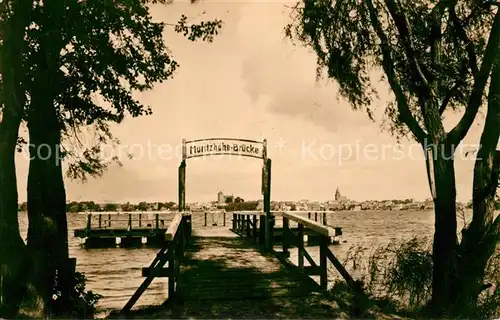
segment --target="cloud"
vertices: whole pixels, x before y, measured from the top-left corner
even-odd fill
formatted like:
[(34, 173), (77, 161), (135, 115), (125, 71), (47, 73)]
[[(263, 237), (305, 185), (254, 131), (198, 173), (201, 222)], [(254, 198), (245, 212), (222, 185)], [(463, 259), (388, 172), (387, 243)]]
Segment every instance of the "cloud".
[[(341, 127), (361, 127), (374, 124), (368, 119), (366, 114), (354, 112), (344, 99), (339, 99), (338, 86), (330, 81), (327, 85), (326, 81), (316, 81), (316, 61), (314, 55), (301, 47), (295, 47), (288, 41), (284, 39), (281, 31), (287, 22), (286, 15), (278, 10), (283, 8), (275, 4), (274, 11), (275, 15), (281, 16), (281, 19), (268, 19), (259, 24), (260, 28), (268, 30), (266, 40), (259, 48), (251, 51), (243, 61), (241, 76), (245, 83), (244, 90), (254, 102), (265, 99), (267, 103), (267, 110), (274, 113), (302, 119), (323, 127), (329, 131), (335, 133), (339, 131)], [(245, 15), (240, 25), (241, 32), (251, 34), (245, 27)]]

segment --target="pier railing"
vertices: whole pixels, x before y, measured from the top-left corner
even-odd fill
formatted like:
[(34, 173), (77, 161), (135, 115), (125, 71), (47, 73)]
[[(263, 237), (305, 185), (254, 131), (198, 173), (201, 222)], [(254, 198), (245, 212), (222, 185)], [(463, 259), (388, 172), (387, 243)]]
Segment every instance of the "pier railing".
[[(269, 222), (269, 243), (276, 243), (276, 217), (282, 217), (282, 224), (280, 242), (281, 251), (276, 250), (274, 246), (272, 250), (281, 261), (291, 267), (299, 269), (302, 272), (310, 276), (320, 276), (320, 281), (319, 285), (321, 289), (326, 289), (328, 282), (328, 261), (330, 261), (349, 285), (355, 289), (359, 289), (355, 281), (336, 257), (329, 247), (333, 240), (342, 234), (341, 227), (331, 227), (326, 225), (326, 214), (329, 213), (324, 211), (308, 212), (308, 218), (299, 215), (300, 211), (283, 212), (271, 211), (272, 218)], [(247, 211), (241, 211), (239, 212), (233, 212), (233, 231), (241, 235), (252, 238), (260, 244), (265, 244), (265, 225), (266, 217), (263, 212)], [(319, 246), (319, 261), (317, 262), (313, 259), (307, 249), (304, 239), (307, 235), (307, 239), (314, 237)], [(289, 259), (290, 253), (289, 249), (295, 247), (298, 249), (298, 263), (295, 264)], [(295, 228), (291, 228), (291, 224), (296, 224)], [(314, 213), (315, 220), (310, 219)], [(317, 221), (321, 216), (321, 223)], [(305, 266), (305, 260), (309, 265)]]
[(148, 228), (157, 229), (166, 228), (166, 224), (177, 212), (165, 211), (167, 212), (123, 212), (119, 213), (115, 212), (91, 212), (87, 213), (86, 229), (90, 231), (93, 229), (104, 229), (122, 227), (127, 227), (131, 229), (136, 228)]
[[(176, 214), (170, 223), (166, 232), (163, 246), (149, 267), (142, 269), (142, 274), (145, 279), (141, 285), (123, 308), (122, 312), (129, 311), (152, 282), (155, 277), (168, 277), (168, 299), (174, 298), (176, 291), (176, 285), (178, 280), (180, 269), (180, 265), (181, 261), (184, 256), (184, 251), (187, 244), (191, 237), (192, 229), (191, 216), (191, 212), (181, 212)], [(168, 267), (164, 268), (165, 264)]]
[(208, 220), (208, 216), (211, 215), (213, 220), (215, 221), (212, 221), (213, 226), (215, 226), (219, 223), (218, 218), (215, 222), (216, 215), (217, 217), (222, 216), (221, 221), (223, 226), (226, 226), (226, 211), (224, 210), (219, 210), (215, 211), (209, 210), (203, 210), (202, 212), (198, 211), (199, 212), (193, 211), (193, 214), (202, 213), (203, 213), (204, 219), (203, 226), (205, 227), (209, 226), (210, 222)]

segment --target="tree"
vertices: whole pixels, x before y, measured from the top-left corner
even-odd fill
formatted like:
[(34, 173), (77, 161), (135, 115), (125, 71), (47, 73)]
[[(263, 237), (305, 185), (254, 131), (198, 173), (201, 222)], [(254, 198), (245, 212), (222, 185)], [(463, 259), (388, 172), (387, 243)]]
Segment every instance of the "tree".
[(228, 203), (228, 204), (225, 208), (225, 210), (229, 212), (234, 211), (253, 211), (257, 209), (258, 203), (257, 201), (248, 201), (244, 202), (238, 202), (240, 203), (232, 202)]
[(122, 205), (122, 211), (126, 212), (130, 212), (135, 210), (135, 206), (130, 204), (128, 201), (126, 204)]
[(457, 304), (467, 310), (472, 308), (476, 305), (477, 297), (486, 287), (483, 281), (484, 273), (490, 257), (494, 254), (500, 239), (500, 216), (495, 217), (496, 204), (495, 198), (498, 185), (500, 166), (500, 151), (496, 150), (500, 135), (500, 58), (497, 57), (492, 71), (488, 97), (488, 107), (485, 122), (485, 126), (480, 139), (480, 147), (477, 153), (474, 169), (473, 194), (472, 206), (473, 210), (473, 218), (469, 225), (462, 230), (462, 239), (459, 249), (460, 258), (458, 266), (462, 284), (458, 293), (459, 300)]
[[(50, 145), (54, 156), (47, 161), (50, 167), (41, 167), (33, 172), (43, 176), (52, 171), (57, 178), (56, 182), (59, 187), (54, 205), (62, 203), (64, 199), (64, 187), (61, 170), (56, 158), (58, 154), (73, 155), (71, 150), (66, 149), (58, 153), (62, 135), (78, 139), (74, 132), (83, 126), (92, 125), (99, 138), (97, 144), (86, 150), (83, 157), (70, 166), (70, 176), (84, 178), (88, 174), (101, 174), (107, 165), (95, 156), (100, 152), (99, 144), (112, 138), (106, 122), (121, 122), (127, 113), (133, 117), (151, 114), (150, 108), (133, 99), (132, 95), (134, 91), (144, 91), (152, 88), (154, 84), (170, 78), (178, 65), (169, 55), (162, 37), (164, 24), (153, 22), (145, 1), (135, 1), (126, 4), (97, 1), (72, 1), (69, 5), (65, 3), (53, 3), (49, 11), (45, 8), (40, 15), (39, 25), (47, 27), (38, 33), (34, 32), (34, 37), (40, 45), (46, 44), (45, 50), (40, 50), (42, 56), (36, 60), (41, 70), (50, 70), (45, 77), (33, 77), (37, 79), (43, 79), (45, 83), (57, 83), (61, 86), (51, 91), (48, 87), (42, 94), (45, 108), (37, 106), (29, 110), (34, 114), (27, 120), (30, 131), (30, 144), (35, 146)], [(220, 22), (212, 22), (198, 26), (188, 26), (184, 15), (177, 24), (176, 30), (189, 36), (192, 41), (198, 38), (210, 39), (210, 32), (214, 33)], [(96, 93), (113, 106), (111, 109), (96, 103), (93, 97)], [(66, 222), (61, 220), (57, 225), (66, 230)], [(32, 130), (37, 139), (36, 143), (31, 143)], [(32, 191), (39, 195), (44, 194), (40, 189)], [(61, 259), (66, 259), (66, 252), (61, 252)], [(60, 72), (61, 67), (65, 67), (67, 72)], [(59, 237), (65, 237), (64, 232), (59, 232)], [(36, 83), (32, 88), (41, 88)]]
[(75, 213), (80, 212), (82, 211), (81, 204), (73, 201), (73, 202), (68, 203), (66, 206), (66, 211), (68, 212)]
[[(6, 143), (0, 143), (1, 182), (10, 186), (1, 190), (0, 205), (15, 199), (17, 212), (17, 188), (15, 184), (14, 154), (20, 121), (24, 120), (29, 130), (31, 162), (28, 178), (28, 204), (29, 220), (28, 239), (29, 265), (33, 265), (32, 272), (17, 272), (21, 276), (30, 275), (31, 279), (13, 280), (14, 276), (3, 277), (4, 271), (13, 274), (21, 260), (16, 257), (3, 260), (11, 252), (23, 252), (24, 245), (18, 235), (17, 216), (10, 216), (8, 205), (0, 210), (1, 226), (6, 221), (10, 228), (0, 234), (0, 241), (3, 246), (0, 251), (0, 259), (7, 262), (2, 271), (2, 284), (0, 316), (11, 317), (19, 304), (8, 298), (19, 291), (16, 286), (30, 282), (36, 304), (31, 308), (40, 311), (35, 317), (45, 317), (49, 312), (54, 281), (64, 293), (61, 297), (69, 298), (68, 289), (71, 284), (64, 280), (68, 257), (65, 189), (61, 165), (63, 159), (73, 158), (69, 172), (71, 177), (84, 179), (89, 174), (101, 174), (107, 166), (98, 157), (100, 144), (113, 140), (107, 122), (120, 122), (127, 113), (134, 117), (151, 113), (150, 108), (133, 99), (132, 92), (151, 89), (154, 84), (172, 76), (177, 64), (169, 55), (162, 38), (164, 24), (152, 22), (147, 1), (138, 0), (123, 2), (69, 0), (60, 2), (22, 1), (12, 2), (13, 18), (2, 19), (2, 31), (12, 28), (14, 37), (3, 42), (4, 55), (1, 61), (9, 61), (10, 66), (19, 67), (13, 75), (10, 68), (2, 68), (3, 90), (9, 100), (4, 103), (1, 134)], [(220, 20), (197, 25), (188, 25), (186, 16), (182, 16), (175, 28), (193, 41), (199, 38), (210, 41), (221, 25)], [(81, 157), (76, 157), (77, 153), (61, 146), (74, 138), (77, 142), (83, 128), (92, 128), (97, 137), (96, 145), (86, 148)], [(113, 107), (98, 104), (94, 98), (98, 94)]]
[(113, 212), (117, 211), (117, 206), (118, 208), (117, 204), (113, 203), (108, 203), (104, 205), (104, 211), (107, 212)]
[(175, 209), (176, 203), (169, 201), (170, 202), (160, 203), (159, 204), (159, 210), (165, 209), (166, 210), (172, 210), (174, 207)]
[(140, 202), (137, 206), (137, 210), (140, 211), (148, 211), (149, 207), (149, 205), (145, 202)]
[[(463, 274), (467, 261), (462, 255), (457, 236), (456, 209), (456, 193), (453, 155), (456, 148), (468, 132), (483, 102), (484, 93), (500, 43), (500, 16), (495, 2), (446, 0), (401, 2), (396, 0), (374, 1), (319, 1), (300, 2), (294, 9), (294, 22), (286, 28), (287, 35), (313, 49), (317, 57), (318, 77), (325, 68), (328, 77), (338, 80), (340, 94), (348, 99), (354, 110), (365, 109), (372, 118), (371, 103), (377, 91), (372, 87), (370, 73), (374, 67), (384, 73), (384, 79), (391, 89), (394, 99), (385, 110), (390, 130), (399, 137), (409, 135), (421, 145), (425, 153), (430, 155), (426, 160), (429, 183), (434, 190), (435, 228), (433, 247), (433, 279), (432, 305), (437, 313), (456, 311), (461, 304), (459, 295), (469, 290), (461, 279), (472, 277), (477, 283), (482, 281), (481, 274)], [(448, 110), (456, 110), (465, 107), (465, 112), (457, 124), (447, 133), (442, 120)], [(483, 226), (491, 223), (486, 220), (480, 219)], [(485, 132), (493, 129), (488, 122)], [(476, 238), (471, 243), (482, 245)], [(474, 212), (475, 218), (482, 214)]]
[(26, 26), (29, 25), (29, 16), (24, 14), (30, 10), (31, 2), (27, 0), (11, 1), (0, 2), (0, 279), (0, 317), (7, 318), (13, 318), (17, 311), (18, 306), (22, 300), (23, 290), (22, 280), (25, 275), (25, 246), (19, 232), (19, 227), (17, 217), (17, 209), (18, 200), (15, 161), (15, 154), (19, 128), (22, 120), (22, 112), (26, 99), (23, 84), (24, 67), (22, 58), (27, 49), (24, 39)]

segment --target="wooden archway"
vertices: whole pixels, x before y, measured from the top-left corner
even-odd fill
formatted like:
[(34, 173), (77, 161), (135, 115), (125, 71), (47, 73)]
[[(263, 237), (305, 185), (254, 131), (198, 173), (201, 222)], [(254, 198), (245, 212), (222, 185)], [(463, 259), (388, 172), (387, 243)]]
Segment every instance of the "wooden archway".
[[(266, 234), (265, 239), (269, 239), (268, 234), (270, 229), (269, 226), (272, 218), (271, 213), (270, 199), (271, 183), (271, 160), (267, 156), (267, 143), (266, 138), (262, 141), (244, 139), (226, 138), (209, 138), (205, 139), (189, 140), (182, 139), (182, 158), (178, 173), (178, 205), (179, 211), (185, 211), (186, 207), (185, 197), (186, 193), (186, 160), (191, 158), (218, 155), (228, 155), (241, 156), (262, 159), (263, 163), (262, 170), (262, 180), (263, 208), (266, 217), (265, 232)], [(272, 245), (266, 242), (266, 248)]]

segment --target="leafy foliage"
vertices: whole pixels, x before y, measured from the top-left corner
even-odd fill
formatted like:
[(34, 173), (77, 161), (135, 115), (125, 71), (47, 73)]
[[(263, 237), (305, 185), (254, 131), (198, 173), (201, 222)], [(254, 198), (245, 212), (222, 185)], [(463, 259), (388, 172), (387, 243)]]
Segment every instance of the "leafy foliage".
[[(173, 58), (164, 41), (162, 34), (167, 23), (153, 21), (148, 5), (151, 1), (137, 0), (100, 1), (94, 0), (81, 1), (75, 0), (49, 3), (38, 1), (33, 1), (32, 22), (25, 35), (30, 48), (25, 60), (29, 71), (25, 78), (29, 96), (36, 95), (46, 79), (52, 79), (53, 85), (43, 85), (46, 95), (53, 96), (65, 142), (61, 152), (62, 157), (73, 160), (69, 165), (68, 177), (84, 180), (90, 175), (101, 175), (110, 163), (119, 161), (116, 157), (103, 161), (101, 145), (108, 143), (115, 146), (119, 143), (110, 132), (109, 123), (119, 123), (128, 115), (135, 117), (152, 114), (152, 108), (134, 99), (133, 93), (149, 90), (156, 84), (171, 78), (179, 65)], [(212, 42), (222, 25), (220, 20), (206, 21), (196, 24), (189, 24), (186, 16), (182, 15), (174, 29), (192, 41), (200, 40)], [(85, 141), (81, 137), (90, 135), (92, 139)], [(51, 65), (46, 65), (48, 61), (57, 61)], [(19, 139), (19, 146), (26, 142)]]
[(229, 212), (236, 211), (253, 211), (257, 209), (258, 205), (258, 201), (247, 201), (243, 202), (231, 202), (226, 205), (225, 210)]
[(357, 268), (364, 270), (364, 276), (365, 290), (373, 296), (387, 298), (394, 300), (405, 306), (412, 307), (420, 306), (430, 299), (432, 274), (432, 262), (431, 249), (429, 245), (429, 239), (415, 237), (408, 240), (397, 241), (393, 241), (385, 246), (376, 247), (367, 257), (366, 251), (356, 247), (351, 248), (345, 263), (352, 263), (356, 264)]
[(475, 311), (477, 313), (472, 315), (481, 318), (498, 318), (500, 315), (500, 248), (497, 248), (495, 253), (489, 260), (485, 272), (486, 278), (489, 282), (487, 287), (483, 288), (486, 289), (481, 293), (480, 298), (480, 302)]
[(409, 128), (413, 134), (422, 134), (412, 119), (416, 120), (420, 127), (428, 126), (424, 120), (426, 113), (423, 103), (432, 95), (439, 101), (439, 113), (443, 113), (446, 108), (456, 109), (467, 105), (470, 99), (475, 75), (485, 50), (486, 38), (492, 25), (494, 9), (481, 1), (431, 1), (421, 0), (408, 2), (392, 1), (343, 1), (303, 0), (293, 8), (292, 15), (293, 22), (284, 29), (288, 37), (314, 50), (317, 57), (318, 77), (325, 71), (328, 77), (338, 81), (341, 95), (347, 98), (355, 109), (366, 108), (371, 116), (370, 106), (377, 93), (372, 84), (373, 71), (382, 71), (396, 98), (385, 109), (386, 120), (384, 124), (393, 132), (400, 136), (408, 133)]
[[(102, 295), (95, 293), (90, 290), (86, 290), (86, 285), (87, 279), (83, 273), (75, 272), (75, 284), (71, 298), (70, 302), (72, 306), (70, 309), (74, 312), (70, 315), (64, 314), (65, 317), (69, 316), (80, 319), (92, 319), (95, 312), (97, 304), (102, 297)], [(60, 292), (55, 292), (53, 299), (53, 307), (52, 309), (56, 316), (59, 315), (58, 312), (60, 310), (68, 310), (65, 306), (61, 306), (58, 300), (60, 297)]]
[[(431, 296), (432, 272), (433, 267), (431, 242), (429, 238), (415, 236), (408, 239), (393, 240), (386, 245), (378, 246), (370, 250), (357, 246), (353, 246), (349, 250), (343, 265), (352, 265), (361, 275), (365, 291), (373, 298), (380, 301), (384, 301), (395, 308), (410, 311), (424, 311)], [(485, 279), (489, 284), (481, 294), (478, 304), (474, 310), (469, 310), (470, 317), (477, 318), (490, 318), (500, 315), (500, 250), (489, 259), (485, 274)]]
[(209, 42), (213, 42), (214, 36), (218, 34), (218, 30), (222, 27), (222, 21), (217, 19), (212, 21), (202, 22), (197, 25), (187, 25), (187, 17), (183, 14), (175, 27), (175, 31), (178, 33), (181, 33), (191, 41), (195, 41), (199, 39)]

